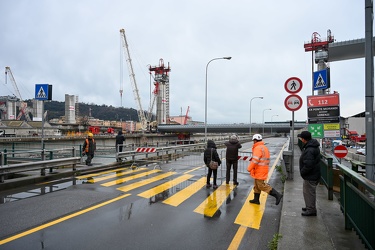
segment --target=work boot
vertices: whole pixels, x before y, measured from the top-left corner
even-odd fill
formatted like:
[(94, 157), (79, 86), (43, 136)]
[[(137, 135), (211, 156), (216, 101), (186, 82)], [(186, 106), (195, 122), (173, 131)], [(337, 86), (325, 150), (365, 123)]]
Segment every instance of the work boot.
[(254, 199), (249, 201), (250, 203), (257, 204), (259, 205), (260, 203), (259, 199), (260, 195), (260, 193), (254, 193)]
[(279, 193), (274, 189), (272, 189), (269, 194), (270, 195), (276, 198), (276, 204), (277, 206), (280, 202), (283, 196), (283, 195)]

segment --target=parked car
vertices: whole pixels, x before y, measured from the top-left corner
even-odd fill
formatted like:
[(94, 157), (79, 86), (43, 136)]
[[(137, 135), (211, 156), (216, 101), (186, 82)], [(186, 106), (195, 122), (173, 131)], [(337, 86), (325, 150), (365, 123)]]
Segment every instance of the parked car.
[(364, 146), (363, 148), (358, 149), (357, 148), (356, 153), (362, 155), (366, 155), (366, 149)]

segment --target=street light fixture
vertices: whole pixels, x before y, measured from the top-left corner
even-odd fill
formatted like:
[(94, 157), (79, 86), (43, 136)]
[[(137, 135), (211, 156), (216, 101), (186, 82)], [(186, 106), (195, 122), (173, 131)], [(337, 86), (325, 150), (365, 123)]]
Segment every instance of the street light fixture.
[(206, 66), (206, 73), (205, 90), (205, 141), (207, 144), (207, 75), (208, 67), (211, 62), (215, 60), (216, 60), (224, 59), (229, 60), (233, 57), (222, 57), (218, 58), (214, 58), (209, 61)]
[(253, 97), (250, 101), (250, 116), (249, 123), (250, 121), (249, 126), (249, 134), (251, 137), (251, 103), (253, 99), (258, 99), (256, 98), (261, 99), (263, 99), (263, 97)]
[[(279, 116), (277, 115), (272, 115), (271, 118), (271, 122), (272, 124), (272, 118), (275, 116)], [(271, 136), (272, 134), (272, 130), (273, 126), (271, 123)]]
[(263, 122), (262, 120), (263, 126), (263, 134), (262, 134), (264, 137), (264, 112), (269, 110), (269, 111), (273, 109), (264, 109), (263, 112)]

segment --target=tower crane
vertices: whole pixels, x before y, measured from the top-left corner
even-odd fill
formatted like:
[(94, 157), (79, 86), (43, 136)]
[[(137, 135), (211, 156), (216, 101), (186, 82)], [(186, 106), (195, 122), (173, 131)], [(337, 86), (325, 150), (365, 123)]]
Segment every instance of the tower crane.
[(20, 99), (20, 101), (19, 114), (18, 114), (16, 119), (18, 120), (22, 119), (21, 118), (23, 114), (28, 122), (29, 121), (31, 120), (29, 114), (29, 109), (26, 102), (24, 102), (22, 98), (19, 90), (16, 83), (15, 79), (11, 70), (10, 67), (5, 67), (5, 83), (7, 83), (7, 76), (8, 74), (11, 81), (16, 92), (16, 97)]
[(138, 107), (137, 112), (138, 112), (138, 116), (141, 123), (142, 130), (146, 130), (147, 128), (147, 121), (145, 115), (143, 111), (138, 89), (133, 68), (128, 45), (124, 29), (120, 29), (120, 34), (122, 38), (122, 44), (124, 51), (124, 55), (126, 59), (129, 72), (129, 75), (133, 91), (134, 97), (135, 100)]

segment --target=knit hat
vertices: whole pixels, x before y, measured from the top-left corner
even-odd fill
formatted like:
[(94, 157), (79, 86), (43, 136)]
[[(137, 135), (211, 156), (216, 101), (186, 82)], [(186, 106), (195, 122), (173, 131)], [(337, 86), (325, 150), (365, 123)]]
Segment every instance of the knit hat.
[(298, 137), (306, 140), (310, 140), (312, 137), (310, 132), (308, 131), (302, 131), (301, 133), (296, 136)]

